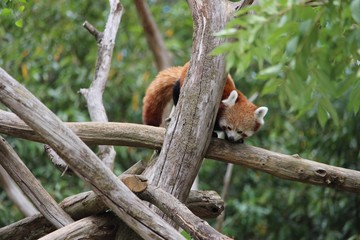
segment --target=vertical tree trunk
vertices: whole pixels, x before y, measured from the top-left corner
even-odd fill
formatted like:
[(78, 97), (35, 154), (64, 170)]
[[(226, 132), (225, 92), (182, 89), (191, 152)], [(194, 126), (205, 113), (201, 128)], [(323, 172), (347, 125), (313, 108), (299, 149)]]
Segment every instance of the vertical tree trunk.
[(214, 36), (215, 33), (223, 29), (229, 18), (233, 14), (229, 14), (231, 3), (223, 0), (201, 1), (189, 1), (188, 2), (193, 14), (194, 26), (194, 38), (192, 54), (187, 79), (182, 89), (180, 99), (168, 129), (158, 161), (154, 165), (147, 169), (145, 174), (153, 180), (153, 184), (157, 185), (172, 194), (181, 201), (184, 202), (188, 195), (191, 186), (197, 174), (210, 141), (212, 132), (222, 93), (225, 83), (225, 60), (223, 55), (214, 56), (210, 54), (213, 49), (221, 44), (224, 40)]

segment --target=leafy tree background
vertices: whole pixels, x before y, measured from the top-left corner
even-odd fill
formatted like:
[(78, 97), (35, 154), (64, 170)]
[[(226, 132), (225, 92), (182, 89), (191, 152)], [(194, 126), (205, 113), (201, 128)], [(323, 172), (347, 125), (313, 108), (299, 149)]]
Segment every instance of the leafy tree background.
[[(359, 57), (360, 51), (360, 1), (330, 1), (322, 6), (312, 8), (282, 0), (276, 2), (264, 0), (261, 6), (251, 7), (255, 14), (246, 15), (244, 11), (240, 12), (241, 17), (229, 24), (229, 28), (219, 35), (238, 39), (217, 49), (214, 53), (227, 53), (227, 65), (235, 80), (237, 87), (248, 96), (259, 94), (255, 102), (259, 105), (266, 105), (270, 109), (265, 126), (257, 135), (248, 140), (249, 144), (288, 154), (298, 154), (302, 157), (360, 171), (360, 127), (359, 123), (360, 86)], [(31, 91), (64, 121), (89, 121), (85, 102), (78, 90), (89, 86), (93, 74), (97, 50), (96, 41), (81, 26), (86, 19), (101, 30), (105, 24), (108, 7), (107, 2), (73, 1), (35, 1), (5, 1), (0, 4), (0, 65)], [(226, 207), (226, 217), (223, 232), (238, 239), (356, 239), (360, 237), (360, 199), (357, 195), (320, 187), (282, 180), (263, 173), (235, 166)], [(110, 121), (117, 121), (141, 123), (142, 98), (148, 85), (157, 73), (152, 54), (147, 45), (134, 5), (130, 2), (122, 2), (126, 10), (122, 19), (113, 58), (110, 80), (105, 91), (104, 102)], [(189, 59), (192, 42), (192, 27), (191, 14), (185, 1), (150, 0), (149, 5), (176, 65), (181, 65)], [(6, 137), (26, 164), (49, 192), (58, 201), (88, 188), (74, 176), (61, 176), (45, 155), (42, 144)], [(221, 191), (226, 164), (206, 159), (200, 171), (200, 188)], [(149, 158), (152, 151), (116, 146), (117, 154), (115, 172), (119, 174), (140, 159)], [(0, 227), (23, 218), (0, 188)]]

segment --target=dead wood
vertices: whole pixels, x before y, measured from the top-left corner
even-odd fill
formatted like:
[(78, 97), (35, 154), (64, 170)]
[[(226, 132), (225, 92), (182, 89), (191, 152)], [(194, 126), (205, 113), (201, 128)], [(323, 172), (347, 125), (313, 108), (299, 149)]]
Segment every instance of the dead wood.
[(149, 185), (144, 191), (139, 194), (139, 197), (155, 205), (179, 226), (183, 229), (190, 234), (193, 239), (231, 239), (212, 228), (206, 221), (201, 219), (192, 213), (188, 208), (172, 195), (158, 187), (153, 186)]
[(0, 167), (0, 185), (6, 193), (7, 195), (14, 203), (19, 209), (26, 217), (34, 215), (38, 213), (40, 213), (39, 212), (32, 203), (21, 190), (15, 182), (5, 170), (1, 165)]
[[(110, 0), (110, 10), (104, 31), (102, 34), (96, 33), (98, 31), (94, 28), (89, 28), (95, 31), (90, 31), (90, 33), (94, 33), (99, 46), (95, 69), (94, 77), (89, 89), (81, 89), (80, 91), (87, 101), (87, 105), (91, 120), (97, 122), (108, 122), (108, 118), (102, 100), (102, 98), (109, 74), (113, 52), (116, 40), (116, 36), (120, 23), (123, 12), (123, 7), (119, 0)], [(113, 169), (116, 152), (113, 146), (99, 145), (98, 150), (98, 155), (108, 168)], [(85, 22), (83, 26), (89, 26), (90, 24)]]
[(73, 222), (72, 218), (62, 209), (58, 205), (56, 202), (44, 188), (31, 172), (21, 160), (16, 153), (4, 138), (0, 137), (0, 163), (5, 170), (18, 185), (26, 195), (32, 202), (41, 213), (57, 228), (61, 228)]
[(36, 132), (45, 139), (48, 144), (57, 152), (62, 159), (66, 161), (76, 174), (88, 183), (97, 194), (101, 195), (102, 200), (130, 227), (142, 237), (147, 239), (152, 238), (159, 238), (182, 239), (183, 237), (167, 223), (156, 215), (140, 200), (105, 166), (94, 153), (43, 104), (37, 99), (27, 90), (2, 69), (0, 67), (0, 101), (20, 117)]
[[(348, 169), (329, 165), (312, 160), (305, 159), (296, 154), (292, 155), (288, 155), (274, 152), (269, 150), (244, 144), (233, 144), (224, 140), (212, 138), (206, 156), (208, 158), (224, 162), (243, 166), (262, 171), (283, 179), (335, 188), (339, 190), (347, 191), (360, 194), (360, 172), (355, 170)], [(87, 143), (95, 144), (101, 142), (110, 143), (114, 145), (122, 146), (143, 147), (151, 149), (161, 149), (164, 138), (165, 129), (136, 124), (120, 123), (66, 123), (70, 128)], [(44, 140), (38, 136), (23, 122), (13, 114), (0, 110), (0, 133), (8, 134), (13, 136), (30, 140), (43, 142)]]

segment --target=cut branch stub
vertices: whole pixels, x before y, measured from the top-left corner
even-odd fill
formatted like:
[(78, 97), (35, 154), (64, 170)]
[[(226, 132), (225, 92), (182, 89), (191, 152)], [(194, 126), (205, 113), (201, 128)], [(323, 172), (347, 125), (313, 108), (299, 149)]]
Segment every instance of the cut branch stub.
[(147, 236), (154, 236), (161, 238), (184, 239), (179, 233), (166, 222), (155, 214), (124, 185), (74, 133), (69, 129), (42, 103), (37, 99), (26, 89), (0, 67), (0, 101), (15, 113), (46, 141), (59, 155), (77, 174), (80, 177), (89, 184), (92, 188), (113, 211), (118, 216), (129, 226), (143, 238), (150, 238)]
[(148, 185), (147, 179), (144, 177), (140, 175), (138, 175), (123, 174), (120, 179), (132, 192), (137, 193), (143, 192), (147, 187)]

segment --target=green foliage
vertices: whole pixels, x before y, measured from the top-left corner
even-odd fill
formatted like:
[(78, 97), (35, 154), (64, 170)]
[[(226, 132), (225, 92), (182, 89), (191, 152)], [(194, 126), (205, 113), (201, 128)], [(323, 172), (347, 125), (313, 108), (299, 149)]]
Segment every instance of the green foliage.
[(220, 47), (214, 53), (227, 52), (228, 68), (236, 68), (237, 72), (255, 71), (254, 78), (258, 80), (265, 81), (262, 92), (265, 95), (276, 94), (280, 105), (292, 112), (296, 112), (299, 117), (312, 110), (316, 111), (318, 121), (323, 128), (330, 117), (336, 126), (340, 125), (339, 112), (344, 109), (336, 109), (336, 101), (349, 97), (346, 109), (356, 114), (360, 107), (359, 101), (360, 57), (360, 30), (358, 21), (360, 9), (359, 1), (354, 1), (350, 4), (342, 1), (325, 1), (316, 6), (307, 5), (302, 1), (285, 0), (276, 2), (265, 0), (258, 6), (252, 6), (239, 11), (237, 16), (219, 36), (237, 39)]
[[(239, 41), (226, 44), (216, 51), (227, 52), (228, 65), (238, 88), (248, 96), (261, 92), (261, 97), (255, 100), (255, 104), (269, 106), (269, 112), (265, 119), (266, 124), (259, 132), (245, 143), (279, 152), (291, 154), (337, 166), (360, 170), (360, 127), (359, 123), (360, 87), (358, 62), (359, 58), (359, 0), (343, 3), (331, 0), (323, 6), (309, 7), (283, 0), (266, 2), (260, 7), (251, 7), (257, 14), (246, 15), (244, 9), (221, 35), (235, 38)], [(107, 2), (91, 1), (44, 1), (34, 0), (24, 4), (25, 8), (20, 16), (23, 21), (22, 29), (15, 25), (14, 7), (1, 5), (0, 39), (1, 43), (0, 66), (31, 91), (64, 121), (89, 121), (85, 100), (77, 93), (80, 88), (88, 88), (93, 77), (97, 48), (95, 40), (81, 25), (86, 19), (102, 31), (106, 20), (108, 8)], [(223, 233), (236, 239), (356, 239), (360, 233), (359, 196), (331, 189), (282, 180), (266, 174), (236, 166), (229, 191)], [(104, 102), (110, 121), (141, 123), (141, 102), (146, 88), (157, 72), (152, 54), (147, 45), (133, 3), (122, 1), (125, 9), (115, 47), (109, 80), (104, 97)], [(168, 1), (152, 0), (148, 3), (165, 39), (166, 45), (173, 55), (175, 65), (181, 65), (189, 59), (192, 42), (192, 27), (191, 14), (185, 1)], [(57, 201), (88, 188), (75, 176), (63, 176), (54, 168), (45, 154), (42, 144), (6, 137), (28, 167)], [(221, 191), (226, 164), (208, 159), (203, 165), (200, 174), (200, 188)], [(131, 148), (117, 147), (115, 174), (119, 174), (140, 159), (150, 158), (151, 151)], [(23, 218), (7, 197), (4, 191), (0, 190), (0, 227)], [(11, 9), (10, 17), (3, 16), (4, 8)]]
[(23, 27), (23, 23), (22, 14), (23, 13), (25, 9), (27, 4), (27, 0), (5, 0), (0, 3), (0, 17), (8, 18), (12, 20), (17, 27)]
[[(97, 45), (95, 39), (81, 26), (86, 19), (101, 31), (104, 28), (108, 13), (108, 2), (70, 1), (43, 1), (35, 0), (27, 2), (25, 10), (21, 15), (24, 24), (22, 28), (16, 27), (13, 17), (5, 17), (0, 14), (0, 40), (1, 44), (0, 59), (0, 66), (26, 87), (59, 117), (64, 121), (72, 121), (76, 122), (89, 121), (88, 113), (84, 99), (78, 92), (80, 88), (89, 88), (93, 76), (97, 51)], [(113, 56), (112, 66), (107, 87), (104, 96), (104, 102), (110, 121), (116, 121), (141, 123), (141, 117), (142, 99), (146, 88), (157, 72), (151, 52), (148, 48), (133, 2), (124, 2), (125, 13), (122, 19)], [(57, 201), (61, 200), (66, 197), (88, 189), (76, 176), (67, 176), (61, 177), (61, 172), (55, 169), (44, 152), (42, 144), (37, 144), (26, 141), (21, 141), (7, 136), (7, 140), (13, 144), (15, 150), (28, 167)], [(171, 4), (164, 2), (153, 1), (150, 5), (152, 11), (156, 17), (157, 22), (165, 22), (160, 27), (166, 41), (174, 56), (174, 64), (181, 65), (187, 61), (190, 55), (192, 39), (192, 21), (185, 2)], [(115, 172), (119, 174), (141, 159), (148, 159), (152, 151), (132, 148), (116, 147), (117, 152)], [(0, 227), (20, 219), (21, 215), (7, 198), (5, 193), (0, 188)], [(12, 13), (15, 8), (13, 1), (8, 7)], [(184, 19), (181, 24), (174, 24), (179, 19)], [(6, 5), (0, 5), (4, 9)]]

